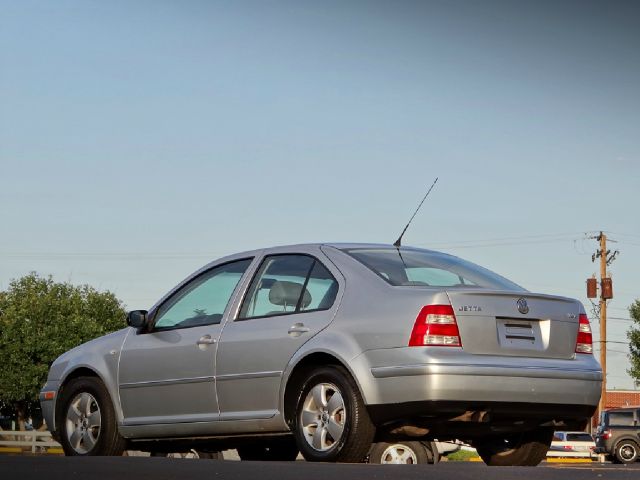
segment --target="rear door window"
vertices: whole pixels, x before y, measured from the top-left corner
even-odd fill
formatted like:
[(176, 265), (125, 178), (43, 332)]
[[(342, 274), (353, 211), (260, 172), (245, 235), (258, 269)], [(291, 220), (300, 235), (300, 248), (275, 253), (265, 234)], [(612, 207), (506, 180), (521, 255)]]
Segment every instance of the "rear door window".
[(240, 310), (239, 320), (245, 319), (283, 315), (308, 311), (329, 309), (333, 305), (338, 289), (338, 284), (334, 277), (322, 263), (310, 255), (299, 255), (287, 254), (269, 256), (264, 259), (249, 288)]

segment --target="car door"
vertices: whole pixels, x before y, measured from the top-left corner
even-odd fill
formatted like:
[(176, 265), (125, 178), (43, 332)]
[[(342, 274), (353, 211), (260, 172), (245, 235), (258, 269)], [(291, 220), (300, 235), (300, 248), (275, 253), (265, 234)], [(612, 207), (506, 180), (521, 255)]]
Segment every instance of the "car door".
[(217, 354), (216, 377), (221, 420), (270, 418), (278, 412), (279, 396), (282, 374), (294, 353), (306, 342), (330, 323), (335, 313), (336, 296), (339, 290), (339, 283), (329, 269), (316, 257), (304, 254), (278, 254), (266, 256), (262, 261), (245, 295), (236, 318), (227, 322), (222, 333)]
[(215, 363), (217, 343), (221, 329), (222, 322), (237, 286), (253, 259), (242, 259), (214, 267), (198, 275), (176, 291), (153, 312), (152, 326), (149, 332), (130, 332), (123, 345), (119, 366), (119, 391), (125, 426), (216, 421), (219, 416), (215, 384)]

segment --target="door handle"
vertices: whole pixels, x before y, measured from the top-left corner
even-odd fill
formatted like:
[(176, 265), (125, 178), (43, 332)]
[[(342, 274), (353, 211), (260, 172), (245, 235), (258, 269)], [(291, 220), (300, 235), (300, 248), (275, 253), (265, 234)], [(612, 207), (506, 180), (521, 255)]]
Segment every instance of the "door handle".
[(303, 323), (296, 323), (290, 327), (287, 333), (293, 336), (298, 336), (302, 334), (302, 333), (306, 333), (310, 331), (309, 327), (305, 327)]
[(204, 335), (197, 341), (197, 345), (211, 345), (216, 343), (216, 339), (213, 338), (209, 335)]

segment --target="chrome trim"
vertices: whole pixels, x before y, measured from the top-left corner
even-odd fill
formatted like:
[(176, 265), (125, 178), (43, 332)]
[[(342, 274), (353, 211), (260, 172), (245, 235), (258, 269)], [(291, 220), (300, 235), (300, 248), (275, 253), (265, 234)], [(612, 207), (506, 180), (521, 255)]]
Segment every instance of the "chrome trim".
[(120, 424), (124, 427), (146, 426), (157, 425), (168, 425), (179, 424), (215, 422), (219, 420), (219, 416), (217, 412), (214, 414), (198, 414), (182, 415), (179, 417), (153, 416), (149, 417), (134, 417), (130, 419), (126, 419)]
[(496, 364), (465, 364), (439, 363), (438, 364), (406, 365), (401, 366), (375, 367), (370, 369), (374, 378), (385, 378), (409, 376), (436, 375), (486, 376), (522, 377), (533, 378), (568, 379), (598, 381), (602, 380), (601, 371), (590, 369), (534, 366), (508, 366)]
[(198, 383), (213, 381), (215, 381), (215, 376), (204, 376), (202, 377), (185, 378), (177, 379), (160, 380), (152, 381), (136, 382), (120, 384), (120, 388), (138, 388), (154, 386), (183, 384)]
[(521, 314), (527, 314), (529, 311), (529, 307), (525, 298), (521, 297), (516, 302), (518, 310)]
[(233, 380), (260, 378), (279, 377), (284, 373), (281, 371), (266, 371), (264, 372), (241, 373), (239, 374), (228, 374), (216, 376), (216, 381)]

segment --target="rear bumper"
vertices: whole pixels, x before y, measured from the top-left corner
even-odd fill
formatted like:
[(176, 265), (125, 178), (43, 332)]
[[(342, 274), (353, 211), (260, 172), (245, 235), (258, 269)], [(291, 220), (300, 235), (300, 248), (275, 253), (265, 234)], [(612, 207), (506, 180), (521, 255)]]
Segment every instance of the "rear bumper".
[(596, 407), (588, 405), (538, 403), (524, 402), (502, 402), (498, 401), (488, 402), (466, 401), (422, 401), (393, 404), (369, 405), (368, 410), (373, 422), (377, 425), (381, 425), (393, 423), (405, 423), (423, 425), (433, 430), (435, 428), (471, 430), (477, 429), (483, 425), (489, 430), (504, 427), (507, 431), (510, 425), (523, 425), (529, 427), (543, 425), (554, 426), (549, 424), (553, 422), (560, 424), (580, 426), (593, 415)]
[(594, 449), (594, 451), (559, 451), (550, 449), (547, 453), (547, 457), (570, 458), (585, 458), (594, 459), (598, 456)]
[(454, 418), (467, 412), (490, 412), (489, 418), (513, 421), (532, 421), (554, 425), (580, 425), (592, 415), (599, 401), (602, 375), (599, 365), (591, 355), (580, 355), (576, 359), (564, 360), (467, 354), (459, 349), (443, 348), (408, 348), (368, 351), (353, 360), (352, 365), (366, 375), (360, 378), (360, 387), (374, 420), (378, 424), (410, 417)]

